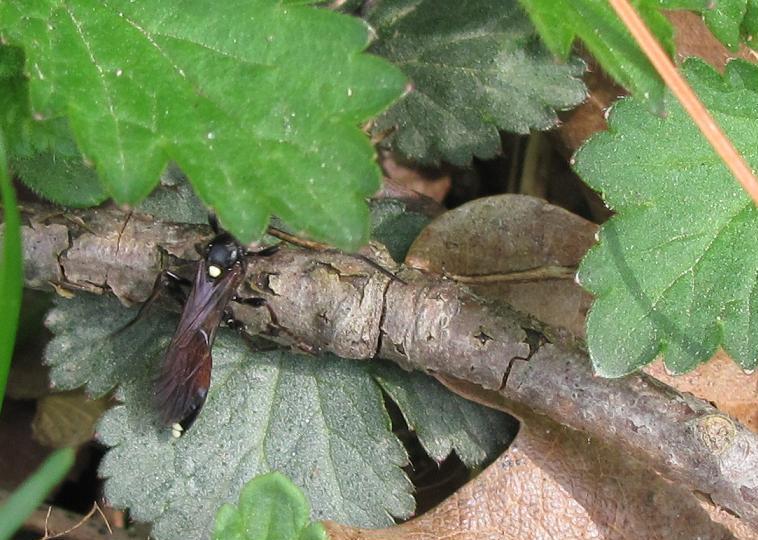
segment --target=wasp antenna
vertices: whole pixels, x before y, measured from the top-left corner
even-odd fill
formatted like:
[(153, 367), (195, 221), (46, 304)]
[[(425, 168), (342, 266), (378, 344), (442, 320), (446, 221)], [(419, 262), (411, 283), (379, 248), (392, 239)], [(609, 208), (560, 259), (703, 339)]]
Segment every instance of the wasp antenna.
[(252, 250), (246, 249), (244, 253), (244, 257), (252, 257), (256, 256), (261, 257), (266, 257), (271, 256), (277, 253), (281, 248), (283, 241), (263, 248), (259, 250)]
[(163, 291), (166, 290), (170, 293), (171, 297), (181, 303), (185, 302), (187, 295), (185, 291), (180, 288), (183, 286), (190, 286), (192, 282), (168, 270), (163, 270), (156, 278), (150, 296), (141, 304), (137, 313), (134, 317), (123, 326), (112, 333), (111, 336), (115, 337), (123, 333), (145, 317), (149, 311), (157, 301)]
[(214, 233), (215, 234), (220, 234), (220, 227), (218, 219), (214, 211), (210, 211), (208, 215), (208, 221), (209, 225)]

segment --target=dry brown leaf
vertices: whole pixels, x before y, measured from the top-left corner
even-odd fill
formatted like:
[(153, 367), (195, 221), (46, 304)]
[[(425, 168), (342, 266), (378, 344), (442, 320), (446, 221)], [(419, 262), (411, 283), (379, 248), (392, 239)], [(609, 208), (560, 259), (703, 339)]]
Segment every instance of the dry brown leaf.
[(729, 50), (715, 38), (703, 21), (702, 17), (693, 12), (684, 10), (663, 11), (674, 28), (674, 39), (677, 59), (678, 63), (689, 57), (696, 56), (701, 58), (718, 70), (722, 72), (727, 62), (734, 58), (741, 58), (745, 60), (755, 62), (756, 58), (755, 53), (743, 45), (735, 52)]
[(85, 443), (91, 439), (94, 433), (96, 423), (104, 411), (109, 407), (110, 400), (107, 396), (96, 400), (89, 399), (82, 390), (75, 390), (47, 395), (38, 400), (36, 413), (32, 425), (34, 436), (40, 443), (53, 448), (74, 447)]
[[(668, 482), (645, 467), (584, 434), (559, 425), (547, 418), (521, 411), (522, 428), (512, 446), (488, 468), (435, 509), (418, 518), (396, 527), (383, 530), (359, 530), (331, 523), (326, 524), (332, 540), (425, 540), (435, 538), (451, 540), (522, 540), (551, 539), (574, 540), (594, 539), (603, 540), (638, 538), (647, 540), (666, 539), (725, 539), (733, 537), (724, 526), (714, 523), (692, 494)], [(458, 393), (507, 411), (512, 407), (493, 392), (484, 392), (469, 383), (447, 380), (446, 384), (455, 386)]]
[(510, 194), (477, 199), (442, 215), (426, 227), (413, 244), (406, 259), (406, 264), (430, 272), (444, 274), (467, 285), (479, 295), (490, 298), (502, 298), (518, 310), (532, 315), (555, 328), (580, 337), (584, 335), (584, 319), (592, 297), (574, 282), (574, 274), (579, 261), (594, 242), (597, 226), (565, 210), (533, 197)]
[(714, 357), (691, 372), (683, 375), (673, 376), (667, 373), (662, 361), (658, 360), (645, 368), (646, 372), (669, 385), (683, 392), (688, 392), (700, 398), (714, 403), (717, 408), (733, 416), (752, 430), (758, 432), (758, 372), (746, 373), (730, 358), (723, 351), (719, 351)]
[(568, 113), (564, 113), (563, 121), (557, 130), (557, 134), (566, 149), (567, 157), (580, 147), (593, 134), (607, 129), (605, 114), (606, 109), (619, 98), (626, 95), (626, 91), (603, 72), (594, 60), (587, 58), (588, 70), (584, 78), (588, 91), (588, 99), (579, 106)]

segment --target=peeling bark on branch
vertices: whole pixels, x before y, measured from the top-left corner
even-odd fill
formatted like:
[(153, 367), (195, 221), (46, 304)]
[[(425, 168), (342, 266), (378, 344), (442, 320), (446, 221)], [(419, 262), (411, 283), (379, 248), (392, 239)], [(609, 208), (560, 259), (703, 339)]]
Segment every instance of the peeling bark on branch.
[[(430, 278), (406, 268), (398, 272), (403, 281), (394, 280), (357, 258), (343, 253), (315, 253), (303, 250), (283, 250), (273, 256), (251, 262), (246, 281), (239, 290), (240, 297), (264, 296), (286, 332), (311, 349), (332, 352), (344, 358), (369, 359), (377, 356), (392, 360), (406, 369), (440, 371), (475, 382), (489, 389), (499, 389), (511, 361), (516, 358), (527, 358), (530, 351), (525, 330), (520, 326), (529, 324), (528, 320), (506, 308), (494, 310), (485, 302), (453, 282)], [(271, 319), (259, 320), (268, 312), (246, 306), (234, 307), (235, 317), (245, 323), (249, 333), (265, 333)], [(385, 259), (379, 263), (389, 266), (392, 262)]]
[[(408, 369), (419, 369), (472, 382), (574, 428), (618, 446), (670, 478), (710, 496), (714, 502), (758, 526), (758, 436), (704, 402), (683, 394), (641, 373), (612, 381), (593, 376), (586, 354), (567, 344), (549, 343), (550, 329), (513, 311), (478, 298), (458, 284), (406, 268), (396, 269), (404, 281), (394, 280), (359, 258), (334, 251), (313, 252), (299, 249), (283, 249), (272, 257), (252, 259), (240, 297), (263, 296), (278, 320), (271, 320), (269, 310), (233, 303), (234, 314), (250, 334), (277, 334), (277, 339), (314, 351), (329, 351), (346, 358), (367, 359), (377, 356), (389, 359)], [(40, 205), (23, 208), (26, 286), (114, 294), (125, 304), (144, 301), (150, 293), (157, 273), (166, 268), (189, 274), (211, 232), (207, 228), (158, 222), (150, 216), (129, 214), (115, 208), (64, 212)], [(386, 259), (377, 262), (392, 267)]]

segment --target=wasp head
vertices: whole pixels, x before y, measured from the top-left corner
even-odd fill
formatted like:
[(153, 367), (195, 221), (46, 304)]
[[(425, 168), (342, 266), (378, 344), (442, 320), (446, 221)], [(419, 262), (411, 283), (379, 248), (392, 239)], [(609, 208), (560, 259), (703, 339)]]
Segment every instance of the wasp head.
[(242, 260), (244, 255), (243, 250), (230, 234), (225, 233), (221, 233), (214, 238), (209, 244), (206, 256), (206, 264), (208, 275), (212, 278), (217, 278), (230, 269), (236, 264)]

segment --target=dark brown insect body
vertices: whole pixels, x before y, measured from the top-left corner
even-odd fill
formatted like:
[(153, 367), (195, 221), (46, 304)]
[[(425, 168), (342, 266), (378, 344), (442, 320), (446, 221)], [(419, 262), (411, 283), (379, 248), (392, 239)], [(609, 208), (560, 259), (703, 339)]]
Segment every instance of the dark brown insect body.
[(245, 252), (229, 234), (221, 233), (210, 243), (205, 257), (199, 264), (192, 288), (181, 316), (179, 324), (168, 349), (155, 389), (154, 400), (162, 422), (166, 425), (174, 426), (174, 435), (178, 435), (192, 423), (205, 401), (210, 383), (212, 363), (211, 349), (226, 308), (245, 274)]

